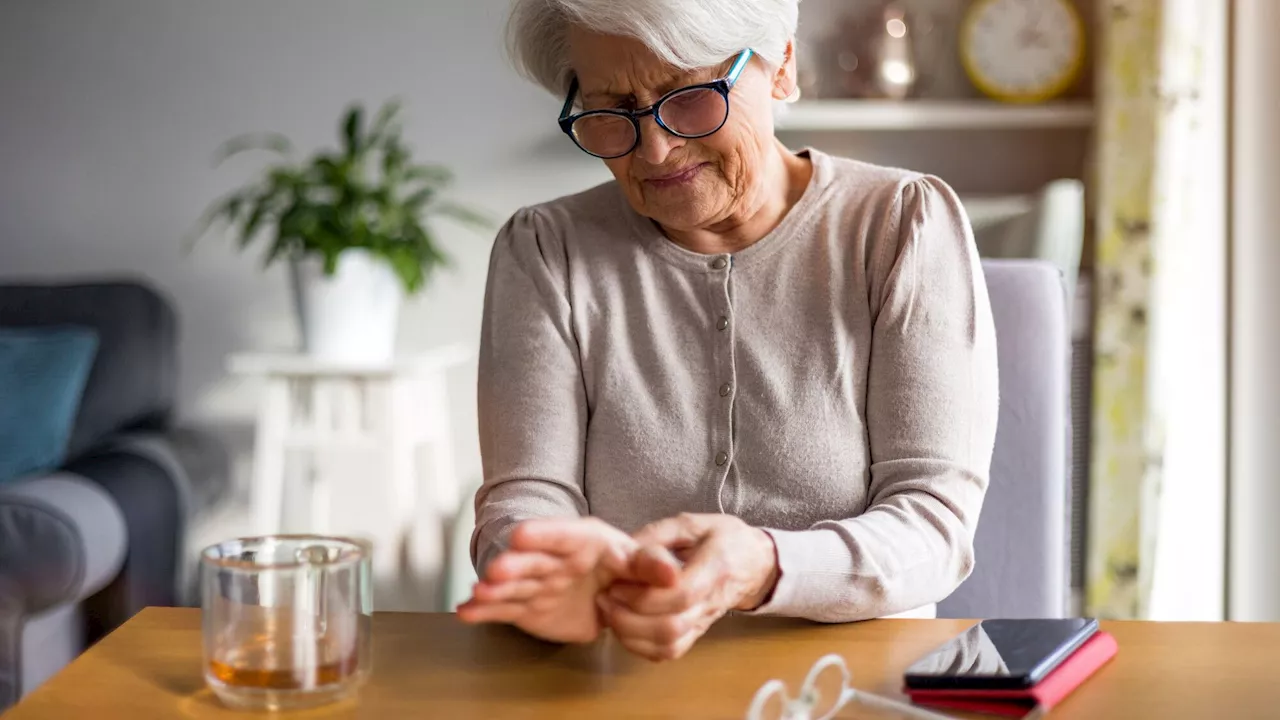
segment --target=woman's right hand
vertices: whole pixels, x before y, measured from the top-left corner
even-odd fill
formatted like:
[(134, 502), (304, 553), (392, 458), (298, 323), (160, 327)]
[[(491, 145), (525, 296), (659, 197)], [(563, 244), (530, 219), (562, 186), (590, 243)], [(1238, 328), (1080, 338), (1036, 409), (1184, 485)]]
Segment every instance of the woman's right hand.
[(530, 634), (549, 641), (583, 643), (595, 640), (603, 628), (596, 597), (615, 580), (622, 579), (643, 582), (663, 582), (666, 578), (632, 578), (629, 574), (630, 561), (638, 548), (637, 543), (625, 533), (596, 518), (584, 517), (530, 520), (520, 523), (511, 534), (508, 548), (490, 562), (481, 581), (475, 585), (472, 597), (457, 608), (460, 620), (470, 623), (510, 623)]

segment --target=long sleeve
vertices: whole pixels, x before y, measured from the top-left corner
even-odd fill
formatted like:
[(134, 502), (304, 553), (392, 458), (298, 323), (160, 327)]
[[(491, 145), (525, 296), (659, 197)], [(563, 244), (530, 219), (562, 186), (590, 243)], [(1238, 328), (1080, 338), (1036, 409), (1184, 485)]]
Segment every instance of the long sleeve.
[(865, 413), (870, 457), (870, 485), (866, 512), (854, 518), (816, 523), (805, 531), (768, 530), (776, 542), (780, 575), (772, 597), (756, 613), (806, 617), (817, 621), (843, 622), (897, 614), (943, 600), (974, 568), (973, 537), (987, 486), (998, 412), (998, 377), (994, 327), (981, 267), (967, 217), (954, 193), (941, 182), (927, 176), (902, 186), (885, 241), (870, 246), (867, 269), (872, 328)]
[(583, 491), (584, 458), (587, 406), (577, 342), (572, 327), (568, 297), (566, 251), (563, 243), (534, 210), (521, 210), (500, 230), (492, 252), (483, 313), (478, 375), (478, 414), (484, 482), (476, 497), (476, 527), (471, 540), (472, 561), (480, 572), (505, 545), (507, 535), (516, 523), (530, 518), (586, 515), (588, 506)]

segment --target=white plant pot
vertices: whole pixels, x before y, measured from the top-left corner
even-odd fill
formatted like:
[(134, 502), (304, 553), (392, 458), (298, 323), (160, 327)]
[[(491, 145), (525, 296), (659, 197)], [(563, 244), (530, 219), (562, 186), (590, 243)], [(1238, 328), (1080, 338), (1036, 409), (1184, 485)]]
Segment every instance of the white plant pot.
[(315, 360), (345, 364), (378, 364), (390, 362), (394, 358), (399, 312), (403, 299), (403, 291), (398, 278), (386, 263), (362, 250), (345, 250), (339, 257), (336, 272), (332, 277), (324, 275), (322, 259), (312, 257), (297, 259), (291, 265), (294, 295), (300, 326), (304, 351)]

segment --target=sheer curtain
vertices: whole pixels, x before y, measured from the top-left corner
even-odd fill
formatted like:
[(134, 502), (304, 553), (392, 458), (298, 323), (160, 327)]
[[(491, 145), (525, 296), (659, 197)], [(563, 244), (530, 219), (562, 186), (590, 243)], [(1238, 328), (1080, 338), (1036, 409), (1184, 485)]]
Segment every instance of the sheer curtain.
[(1096, 196), (1095, 318), (1092, 437), (1085, 611), (1102, 617), (1208, 619), (1221, 618), (1224, 581), (1226, 323), (1225, 255), (1225, 0), (1103, 0), (1100, 4)]

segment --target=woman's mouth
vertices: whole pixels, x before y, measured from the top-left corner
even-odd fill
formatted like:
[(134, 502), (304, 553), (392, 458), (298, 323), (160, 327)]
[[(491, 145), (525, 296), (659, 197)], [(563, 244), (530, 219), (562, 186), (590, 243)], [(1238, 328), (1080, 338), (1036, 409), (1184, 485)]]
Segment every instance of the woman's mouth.
[(692, 182), (709, 163), (704, 162), (681, 169), (669, 174), (645, 179), (644, 182), (655, 188), (664, 189), (681, 186)]

